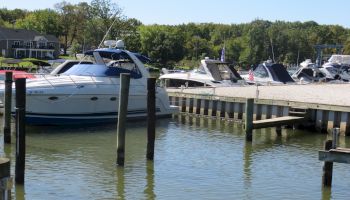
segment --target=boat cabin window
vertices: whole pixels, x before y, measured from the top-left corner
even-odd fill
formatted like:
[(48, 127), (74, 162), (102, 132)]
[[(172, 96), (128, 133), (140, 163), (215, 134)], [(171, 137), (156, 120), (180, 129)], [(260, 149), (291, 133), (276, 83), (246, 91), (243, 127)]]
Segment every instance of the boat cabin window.
[(269, 75), (266, 69), (261, 65), (259, 65), (253, 72), (253, 73), (255, 77), (264, 78), (268, 78), (269, 76)]
[(336, 68), (332, 67), (326, 67), (326, 71), (327, 69), (330, 73), (334, 74), (338, 74), (338, 70)]
[(166, 87), (178, 87), (182, 85), (183, 85), (187, 87), (207, 87), (209, 86), (210, 88), (210, 85), (206, 85), (206, 84), (201, 82), (188, 80), (176, 79), (166, 79)]
[(92, 62), (88, 61), (72, 61), (70, 62), (64, 63), (58, 66), (57, 68), (60, 68), (57, 73), (58, 74), (59, 74), (63, 73), (69, 69), (74, 65), (79, 64), (92, 64)]

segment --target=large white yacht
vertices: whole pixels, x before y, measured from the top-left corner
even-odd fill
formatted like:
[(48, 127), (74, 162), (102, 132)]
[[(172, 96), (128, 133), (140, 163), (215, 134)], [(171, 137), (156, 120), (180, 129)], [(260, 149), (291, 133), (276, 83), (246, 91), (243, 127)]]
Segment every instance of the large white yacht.
[[(145, 118), (147, 110), (147, 78), (149, 78), (149, 73), (141, 61), (132, 53), (124, 49), (124, 43), (119, 40), (114, 48), (103, 48), (89, 51), (84, 54), (95, 64), (76, 64), (61, 74), (55, 76), (49, 75), (34, 79), (27, 79), (26, 84), (26, 123), (36, 125), (84, 124), (89, 123), (117, 122), (118, 107), (120, 83), (120, 73), (130, 73), (130, 85), (127, 118)], [(169, 116), (177, 110), (177, 108), (170, 106), (167, 94), (164, 88), (156, 87), (156, 117)], [(3, 96), (4, 91), (2, 88), (0, 92)]]

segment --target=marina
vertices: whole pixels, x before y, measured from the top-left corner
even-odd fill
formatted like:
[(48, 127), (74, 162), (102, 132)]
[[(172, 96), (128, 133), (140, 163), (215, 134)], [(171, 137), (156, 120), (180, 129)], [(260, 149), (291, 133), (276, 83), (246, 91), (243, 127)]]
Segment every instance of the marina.
[[(0, 200), (83, 200), (87, 199), (208, 200), (225, 199), (262, 200), (300, 199), (345, 200), (350, 198), (350, 28), (344, 17), (331, 19), (319, 14), (328, 7), (315, 2), (289, 3), (230, 1), (221, 2), (221, 16), (209, 11), (218, 3), (202, 1), (200, 7), (203, 12), (198, 12), (198, 2), (175, 3), (171, 2), (138, 2), (103, 0), (49, 2), (53, 6), (33, 1), (30, 5), (4, 0), (0, 13), (0, 152)], [(339, 13), (346, 13), (347, 3), (341, 2)], [(186, 11), (186, 15), (177, 15)]]

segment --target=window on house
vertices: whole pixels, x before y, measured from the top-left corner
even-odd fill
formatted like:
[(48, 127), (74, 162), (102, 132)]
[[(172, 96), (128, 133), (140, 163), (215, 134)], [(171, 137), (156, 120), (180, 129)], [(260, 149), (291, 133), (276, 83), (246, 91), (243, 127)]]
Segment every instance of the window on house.
[(13, 45), (16, 47), (19, 47), (20, 45), (20, 41), (14, 41)]
[(43, 48), (47, 45), (46, 44), (45, 42), (39, 42), (39, 48)]
[(26, 45), (27, 48), (32, 48), (33, 46), (33, 42), (27, 42)]

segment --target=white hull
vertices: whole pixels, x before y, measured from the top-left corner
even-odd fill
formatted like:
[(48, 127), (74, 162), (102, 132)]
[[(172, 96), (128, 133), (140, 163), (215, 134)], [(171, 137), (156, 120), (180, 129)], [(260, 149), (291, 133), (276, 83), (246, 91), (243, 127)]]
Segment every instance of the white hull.
[[(132, 53), (126, 50), (113, 48), (103, 48), (84, 53), (88, 56), (94, 56), (89, 59), (94, 61), (94, 64), (76, 64), (63, 73), (57, 76), (53, 75), (49, 75), (33, 79), (28, 79), (26, 83), (26, 120), (27, 124), (40, 124), (44, 125), (59, 124), (79, 124), (94, 123), (117, 122), (118, 112), (120, 81), (120, 77), (122, 73), (128, 73), (130, 77), (129, 96), (128, 100), (127, 115), (128, 118), (144, 118), (147, 114), (147, 79), (150, 75), (141, 61)], [(176, 108), (170, 106), (167, 94), (164, 88), (157, 88), (156, 93), (156, 116), (168, 116), (175, 112)]]
[[(47, 77), (33, 81), (27, 80), (27, 86), (26, 109), (26, 120), (28, 124), (51, 124), (53, 125), (60, 124), (99, 123), (117, 121), (119, 97), (119, 89), (120, 87), (118, 78), (80, 76), (62, 76), (58, 77), (52, 76)], [(143, 83), (142, 79), (131, 79), (130, 84), (130, 88), (128, 104), (128, 111), (127, 118), (144, 118), (147, 114), (147, 91), (146, 87)], [(163, 88), (158, 88), (156, 98), (156, 116), (168, 116), (175, 112), (175, 108), (169, 107), (168, 96)]]

